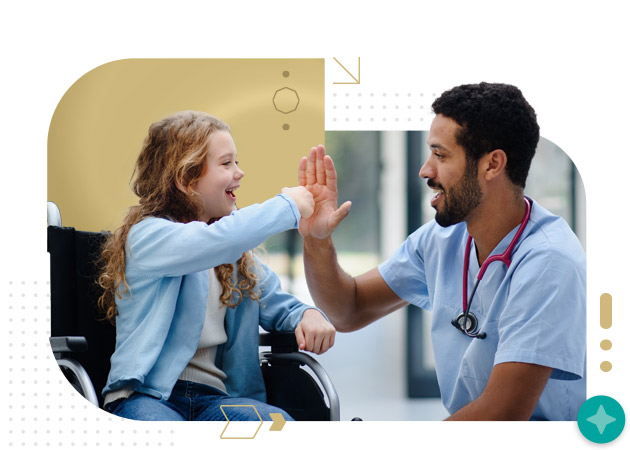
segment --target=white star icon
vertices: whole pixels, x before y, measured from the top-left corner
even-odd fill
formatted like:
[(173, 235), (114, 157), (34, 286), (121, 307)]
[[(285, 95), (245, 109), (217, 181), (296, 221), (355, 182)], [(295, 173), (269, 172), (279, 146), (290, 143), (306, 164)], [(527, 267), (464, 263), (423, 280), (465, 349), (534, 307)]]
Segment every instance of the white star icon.
[(588, 421), (596, 425), (600, 434), (603, 434), (607, 425), (617, 420), (616, 418), (608, 415), (605, 410), (603, 405), (600, 405), (598, 410), (596, 414), (586, 419)]

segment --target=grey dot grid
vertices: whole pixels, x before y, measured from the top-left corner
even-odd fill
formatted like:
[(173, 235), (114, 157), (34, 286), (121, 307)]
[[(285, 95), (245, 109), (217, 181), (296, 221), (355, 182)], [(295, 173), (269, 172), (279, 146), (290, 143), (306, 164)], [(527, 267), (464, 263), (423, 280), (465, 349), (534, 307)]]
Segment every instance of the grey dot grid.
[(326, 130), (362, 129), (369, 130), (379, 129), (384, 130), (426, 130), (430, 125), (433, 115), (431, 111), (431, 104), (435, 98), (435, 93), (429, 93), (405, 90), (382, 92), (384, 91), (371, 90), (359, 91), (358, 86), (352, 86), (339, 89), (334, 88), (334, 92), (326, 94)]
[[(3, 282), (1, 288), (5, 306), (5, 334), (4, 353), (7, 363), (2, 367), (5, 383), (4, 397), (6, 408), (6, 442), (10, 448), (168, 448), (191, 448), (181, 443), (190, 439), (191, 429), (186, 427), (177, 429), (154, 422), (128, 421), (109, 414), (91, 404), (76, 392), (61, 373), (54, 359), (48, 339), (50, 335), (50, 285), (48, 281), (35, 281), (26, 279)], [(212, 437), (212, 429), (205, 428), (203, 437), (207, 440)], [(223, 427), (217, 425), (216, 437), (218, 441)]]

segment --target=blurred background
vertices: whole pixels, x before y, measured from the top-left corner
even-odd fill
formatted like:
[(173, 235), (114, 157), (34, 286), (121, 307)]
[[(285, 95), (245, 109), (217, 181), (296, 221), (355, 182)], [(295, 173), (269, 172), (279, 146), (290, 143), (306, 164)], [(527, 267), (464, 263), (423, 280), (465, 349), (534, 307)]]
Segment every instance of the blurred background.
[[(429, 200), (433, 193), (417, 173), (430, 152), (426, 144), (428, 131), (328, 131), (326, 135), (326, 146), (335, 163), (339, 177), (339, 200), (353, 202), (350, 215), (343, 221), (333, 236), (342, 269), (354, 276), (366, 272), (388, 257), (410, 233), (435, 216)], [(415, 307), (407, 307), (356, 332), (337, 334), (335, 346), (326, 354), (317, 357), (333, 380), (341, 400), (341, 418), (346, 421), (356, 417), (368, 420), (442, 420), (448, 415), (441, 402), (435, 374), (429, 333), (430, 314)], [(564, 152), (549, 140), (541, 138), (529, 175), (525, 192), (548, 210), (565, 218), (585, 247), (585, 212), (584, 189), (578, 171)], [(302, 241), (296, 230), (271, 237), (265, 242), (266, 261), (281, 277), (284, 287), (307, 303), (313, 303), (306, 286), (302, 256)]]

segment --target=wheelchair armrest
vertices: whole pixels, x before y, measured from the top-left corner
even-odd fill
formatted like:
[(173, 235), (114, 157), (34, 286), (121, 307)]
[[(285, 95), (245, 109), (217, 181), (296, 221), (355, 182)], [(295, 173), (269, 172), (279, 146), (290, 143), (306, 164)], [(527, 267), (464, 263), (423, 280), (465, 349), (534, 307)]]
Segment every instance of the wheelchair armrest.
[(283, 352), (277, 353), (273, 352), (261, 352), (261, 358), (270, 362), (277, 361), (293, 362), (301, 365), (305, 365), (311, 369), (319, 381), (329, 401), (330, 413), (330, 421), (340, 421), (340, 404), (339, 397), (330, 377), (322, 366), (312, 357), (302, 352)]
[(70, 383), (79, 393), (94, 405), (99, 406), (99, 401), (92, 382), (86, 370), (79, 362), (72, 358), (70, 354), (76, 352), (85, 352), (88, 348), (88, 344), (86, 338), (82, 336), (51, 336), (49, 339), (51, 347), (57, 363), (59, 367)]
[(299, 352), (299, 349), (294, 332), (278, 332), (274, 331), (269, 333), (261, 333), (259, 336), (259, 346), (271, 346), (271, 353), (286, 353)]
[(88, 343), (86, 338), (82, 336), (58, 336), (52, 337), (52, 335), (49, 339), (52, 350), (55, 354), (59, 353), (74, 352), (84, 352), (88, 350)]
[(281, 364), (290, 364), (305, 365), (311, 369), (319, 381), (329, 401), (330, 413), (330, 420), (336, 421), (340, 421), (340, 408), (339, 397), (329, 376), (322, 366), (312, 357), (300, 351), (295, 336), (294, 332), (271, 332), (259, 334), (259, 346), (271, 346), (271, 352), (261, 352), (261, 359), (269, 362), (273, 362)]

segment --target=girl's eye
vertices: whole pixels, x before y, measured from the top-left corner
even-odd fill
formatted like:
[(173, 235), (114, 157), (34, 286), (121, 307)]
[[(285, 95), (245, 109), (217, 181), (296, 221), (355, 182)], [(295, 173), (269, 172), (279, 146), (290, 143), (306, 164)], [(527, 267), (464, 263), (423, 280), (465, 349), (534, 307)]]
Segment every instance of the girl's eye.
[(231, 163), (231, 161), (227, 161), (222, 164), (225, 166), (229, 166)]

